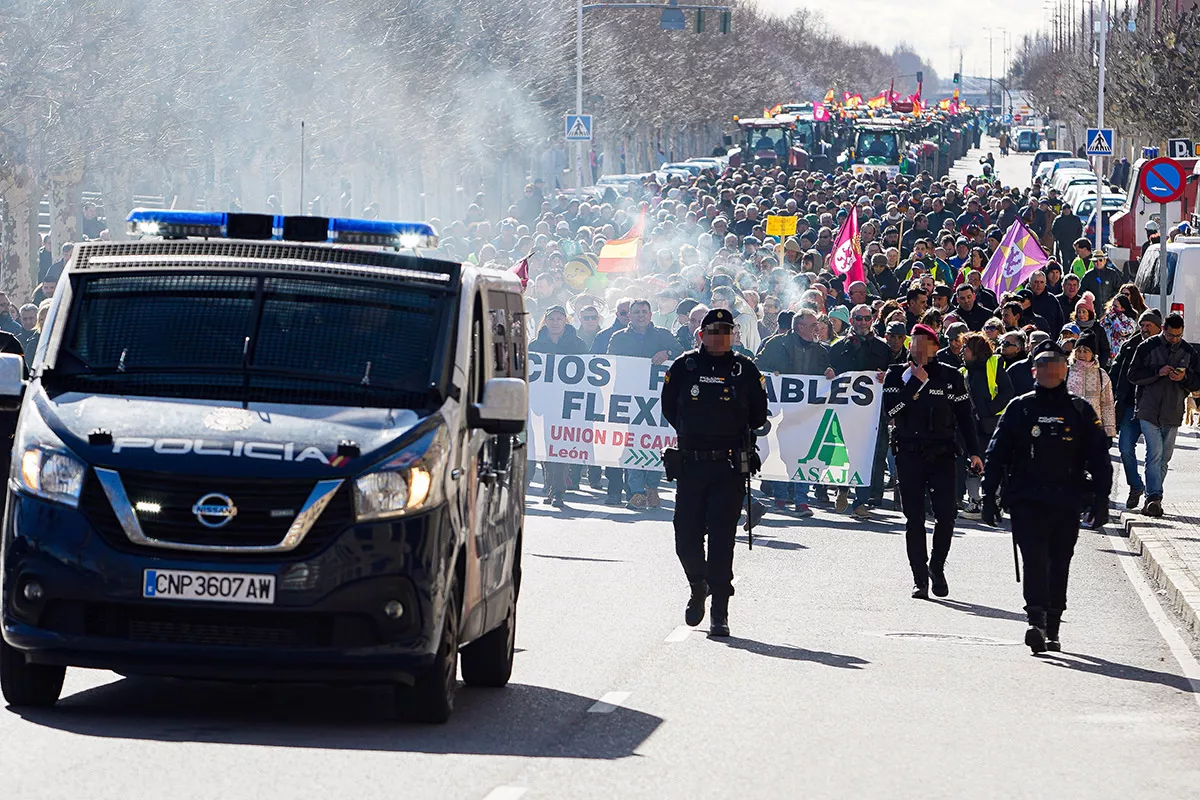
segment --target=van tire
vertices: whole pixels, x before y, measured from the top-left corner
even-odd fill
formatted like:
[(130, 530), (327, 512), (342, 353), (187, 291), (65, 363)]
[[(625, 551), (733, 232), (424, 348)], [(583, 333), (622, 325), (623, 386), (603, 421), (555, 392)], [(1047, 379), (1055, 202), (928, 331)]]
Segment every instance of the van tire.
[(457, 578), (450, 587), (450, 601), (447, 608), (434, 661), (428, 668), (416, 675), (413, 686), (396, 686), (394, 699), (396, 715), (400, 720), (429, 724), (445, 724), (453, 713), (457, 691), (459, 660), (459, 636), (461, 605)]
[(500, 688), (505, 687), (511, 678), (515, 651), (516, 606), (515, 599), (503, 624), (483, 636), (463, 649), (462, 654), (462, 672), (464, 683), (469, 687)]
[(0, 640), (0, 688), (6, 701), (13, 707), (47, 708), (55, 705), (61, 694), (66, 667), (28, 664), (23, 653)]

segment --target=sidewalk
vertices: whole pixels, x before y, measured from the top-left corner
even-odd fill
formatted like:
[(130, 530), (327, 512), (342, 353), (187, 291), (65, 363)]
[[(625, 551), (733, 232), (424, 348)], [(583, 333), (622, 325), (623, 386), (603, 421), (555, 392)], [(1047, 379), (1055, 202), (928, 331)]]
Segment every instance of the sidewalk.
[[(1195, 428), (1182, 427), (1178, 435), (1176, 446), (1165, 483), (1164, 516), (1158, 519), (1142, 516), (1139, 511), (1124, 511), (1122, 520), (1126, 534), (1130, 539), (1133, 551), (1140, 554), (1155, 587), (1165, 593), (1164, 599), (1179, 615), (1194, 636), (1200, 639), (1200, 481), (1195, 480), (1200, 473), (1200, 432)], [(1111, 499), (1121, 509), (1128, 490), (1119, 462), (1114, 464), (1114, 489)], [(1139, 446), (1139, 456), (1145, 450)]]

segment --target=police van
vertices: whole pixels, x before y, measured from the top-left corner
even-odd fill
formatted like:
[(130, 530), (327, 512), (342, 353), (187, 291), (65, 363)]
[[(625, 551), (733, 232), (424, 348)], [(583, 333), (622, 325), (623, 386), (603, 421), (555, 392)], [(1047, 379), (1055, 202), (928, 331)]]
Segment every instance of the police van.
[(11, 461), (4, 526), (0, 688), (13, 706), (51, 706), (59, 699), (66, 666), (204, 679), (382, 683), (396, 686), (396, 711), (404, 718), (441, 723), (452, 713), (460, 670), (466, 686), (504, 686), (512, 673), (524, 506), (524, 434), (528, 397), (521, 286), (516, 276), (430, 257), (437, 235), (427, 224), (247, 214), (135, 210), (127, 219), (134, 241), (79, 244), (57, 289), (28, 377), (18, 356), (0, 354), (0, 403), (20, 410)]

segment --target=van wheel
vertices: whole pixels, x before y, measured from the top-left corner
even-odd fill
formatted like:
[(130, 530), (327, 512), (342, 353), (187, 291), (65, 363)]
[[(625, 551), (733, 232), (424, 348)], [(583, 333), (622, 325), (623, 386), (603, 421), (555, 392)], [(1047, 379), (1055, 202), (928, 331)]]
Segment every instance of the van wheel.
[(0, 640), (0, 688), (6, 701), (14, 707), (52, 707), (60, 697), (66, 671), (66, 667), (39, 665), (27, 663), (23, 653)]
[(406, 721), (434, 724), (442, 724), (448, 721), (453, 711), (458, 681), (459, 629), (461, 606), (456, 580), (450, 591), (450, 606), (446, 611), (438, 649), (433, 663), (425, 670), (416, 676), (414, 686), (396, 686), (395, 693), (396, 715)]
[(462, 671), (464, 683), (468, 686), (475, 687), (502, 688), (509, 682), (512, 672), (515, 649), (515, 635), (516, 605), (514, 601), (503, 624), (469, 645), (462, 652)]

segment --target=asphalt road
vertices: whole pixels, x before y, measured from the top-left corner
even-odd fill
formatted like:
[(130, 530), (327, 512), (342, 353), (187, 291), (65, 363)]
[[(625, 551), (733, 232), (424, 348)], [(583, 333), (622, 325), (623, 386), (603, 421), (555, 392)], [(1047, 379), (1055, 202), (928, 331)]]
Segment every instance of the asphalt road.
[(505, 691), (463, 690), (455, 717), (444, 728), (391, 723), (382, 690), (229, 685), (122, 677), (109, 673), (72, 669), (60, 706), (47, 712), (0, 712), (0, 798), (360, 798), (639, 798), (816, 797), (1041, 798), (1046, 796), (1193, 798), (1200, 795), (1200, 696), (1142, 602), (1140, 573), (1127, 572), (1124, 540), (1084, 532), (1077, 553), (1062, 654), (1033, 657), (1021, 643), (1024, 627), (1008, 535), (963, 524), (949, 561), (950, 599), (936, 602), (912, 601), (899, 519), (887, 511), (865, 524), (823, 509), (810, 521), (775, 515), (764, 522), (754, 551), (739, 546), (731, 639), (721, 642), (681, 627), (686, 590), (674, 553), (669, 510), (639, 513), (603, 507), (598, 492), (575, 492), (566, 511), (530, 504), (515, 680)]
[[(811, 521), (773, 514), (762, 524), (754, 551), (738, 546), (736, 595), (731, 604), (732, 639), (716, 641), (681, 626), (687, 590), (674, 554), (670, 510), (640, 513), (606, 508), (595, 491), (572, 493), (566, 511), (542, 506), (535, 492), (527, 520), (525, 570), (514, 681), (506, 690), (462, 690), (456, 716), (443, 728), (398, 724), (387, 719), (384, 690), (230, 685), (121, 677), (104, 671), (71, 670), (58, 708), (35, 712), (0, 711), (0, 799), (303, 798), (514, 800), (518, 798), (1101, 798), (1194, 798), (1200, 795), (1200, 667), (1150, 591), (1122, 538), (1084, 531), (1077, 548), (1062, 653), (1033, 657), (1021, 642), (1024, 626), (1008, 534), (963, 521), (948, 564), (949, 600), (911, 601), (900, 520), (888, 511), (862, 523), (820, 507)], [(1028, 174), (1028, 156), (997, 159), (1006, 181)]]

